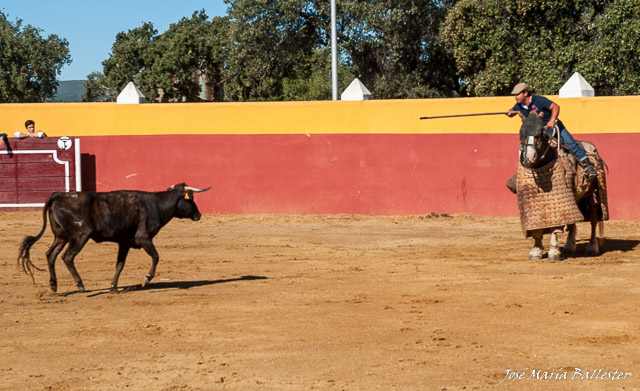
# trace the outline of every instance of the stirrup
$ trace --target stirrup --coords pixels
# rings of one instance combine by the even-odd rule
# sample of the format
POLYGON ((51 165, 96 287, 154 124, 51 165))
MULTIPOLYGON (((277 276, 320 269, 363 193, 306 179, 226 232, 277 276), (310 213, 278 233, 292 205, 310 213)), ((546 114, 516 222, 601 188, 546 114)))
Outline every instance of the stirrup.
POLYGON ((584 173, 583 174, 586 182, 591 183, 595 180, 597 179, 597 175, 596 171, 593 166, 589 166, 584 169, 584 173))

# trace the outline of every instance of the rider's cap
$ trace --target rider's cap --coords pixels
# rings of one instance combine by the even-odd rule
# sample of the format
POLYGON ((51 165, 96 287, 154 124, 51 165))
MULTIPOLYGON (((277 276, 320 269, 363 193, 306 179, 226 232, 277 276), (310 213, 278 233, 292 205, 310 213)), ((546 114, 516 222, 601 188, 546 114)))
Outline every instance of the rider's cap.
POLYGON ((517 95, 526 90, 528 91, 529 90, 529 86, 527 83, 521 82, 522 83, 518 83, 513 89, 511 93, 513 95, 517 95))

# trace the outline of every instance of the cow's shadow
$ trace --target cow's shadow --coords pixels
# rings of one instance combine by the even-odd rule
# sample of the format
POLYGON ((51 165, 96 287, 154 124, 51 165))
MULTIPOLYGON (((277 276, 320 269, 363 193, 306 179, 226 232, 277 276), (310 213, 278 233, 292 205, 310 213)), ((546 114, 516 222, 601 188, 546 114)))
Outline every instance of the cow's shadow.
MULTIPOLYGON (((165 282, 151 282, 144 287, 140 284, 119 287, 118 293, 141 291, 151 291, 177 289, 187 289, 205 286, 225 283, 242 281, 263 280, 267 279, 269 277, 248 275, 240 277, 228 279, 212 280, 177 281, 165 282)), ((93 297, 105 294, 111 294, 108 288, 84 291, 84 295, 88 293, 87 297, 93 297)), ((60 296, 66 296, 79 293, 79 291, 73 291, 71 292, 61 293, 60 296)))

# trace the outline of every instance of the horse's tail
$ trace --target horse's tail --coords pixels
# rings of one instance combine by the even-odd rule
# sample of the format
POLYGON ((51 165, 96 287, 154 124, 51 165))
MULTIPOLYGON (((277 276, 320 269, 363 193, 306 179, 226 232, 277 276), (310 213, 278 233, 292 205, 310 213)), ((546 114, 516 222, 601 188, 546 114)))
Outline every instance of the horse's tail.
POLYGON ((42 215, 43 217, 43 225, 41 231, 35 236, 26 236, 20 246, 17 262, 19 267, 21 267, 25 274, 30 275, 35 284, 34 274, 34 270, 44 271, 33 264, 30 259, 30 249, 43 235, 47 225, 47 214, 53 201, 57 198, 57 193, 53 193, 47 200, 43 209, 42 215))

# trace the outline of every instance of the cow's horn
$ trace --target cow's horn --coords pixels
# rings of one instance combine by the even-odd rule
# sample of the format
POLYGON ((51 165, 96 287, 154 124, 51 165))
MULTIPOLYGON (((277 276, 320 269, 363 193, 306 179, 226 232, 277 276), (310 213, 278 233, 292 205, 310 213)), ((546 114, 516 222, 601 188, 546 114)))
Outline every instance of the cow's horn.
POLYGON ((189 186, 185 186, 185 190, 189 190, 195 192, 204 192, 212 188, 211 187, 211 186, 204 189, 201 189, 189 186))

